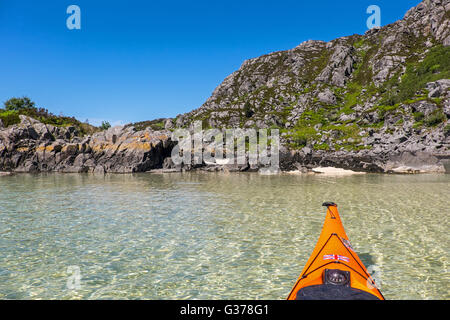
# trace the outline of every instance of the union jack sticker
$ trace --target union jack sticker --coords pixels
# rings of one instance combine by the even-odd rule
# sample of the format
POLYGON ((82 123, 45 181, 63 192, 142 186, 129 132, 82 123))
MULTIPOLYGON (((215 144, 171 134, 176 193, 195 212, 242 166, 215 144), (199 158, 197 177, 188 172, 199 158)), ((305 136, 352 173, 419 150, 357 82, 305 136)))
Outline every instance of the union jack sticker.
POLYGON ((347 262, 349 262, 350 259, 348 257, 340 255, 332 254, 328 254, 330 255, 325 255, 323 256, 323 260, 339 260, 347 262))

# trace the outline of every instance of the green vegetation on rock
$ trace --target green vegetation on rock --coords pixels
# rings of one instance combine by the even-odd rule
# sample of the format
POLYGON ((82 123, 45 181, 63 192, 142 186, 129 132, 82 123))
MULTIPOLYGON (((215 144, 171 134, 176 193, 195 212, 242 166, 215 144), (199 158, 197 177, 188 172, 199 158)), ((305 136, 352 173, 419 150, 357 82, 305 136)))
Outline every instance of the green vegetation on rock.
POLYGON ((446 117, 444 113, 443 113, 441 109, 437 109, 425 118, 425 123, 428 127, 432 127, 437 125, 445 121, 446 121, 446 117))
POLYGON ((164 123, 166 119, 162 118, 161 118, 153 120, 137 122, 135 123, 131 123, 124 126, 127 127, 134 126, 136 130, 141 131, 139 130, 144 130, 147 128, 149 128, 153 130, 163 130, 165 126, 165 123, 164 123))
POLYGON ((54 115, 44 108, 39 108, 35 107, 35 103, 27 97, 17 98, 14 97, 4 102, 5 109, 0 109, 0 117, 5 127, 20 123, 20 115, 28 116, 37 120, 42 123, 55 126, 66 127, 73 126, 77 128, 81 135, 91 134, 99 130, 99 129, 86 123, 82 123, 73 117, 59 116, 54 115))
POLYGON ((432 48, 421 62, 416 62, 407 64, 405 73, 401 78, 400 82, 398 82, 399 73, 394 76, 385 85, 386 91, 381 102, 382 104, 393 105, 404 102, 416 96, 417 92, 425 88, 426 83, 436 81, 442 79, 450 79, 450 47, 444 47, 443 45, 439 45, 432 48))

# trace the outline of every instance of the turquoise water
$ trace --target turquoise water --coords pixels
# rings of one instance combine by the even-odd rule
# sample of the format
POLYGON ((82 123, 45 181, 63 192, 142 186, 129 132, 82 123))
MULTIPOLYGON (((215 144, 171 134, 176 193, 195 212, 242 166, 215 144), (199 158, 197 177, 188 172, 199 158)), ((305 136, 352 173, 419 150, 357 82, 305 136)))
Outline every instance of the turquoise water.
POLYGON ((450 175, 361 175, 338 177, 311 175, 285 175, 263 176, 253 173, 230 174, 200 173, 176 174, 95 175, 63 174, 17 175, 0 177, 0 299, 285 299, 310 254, 319 235, 325 214, 321 202, 332 201, 338 203, 342 219, 353 246, 365 264, 372 271, 386 299, 450 299, 450 277, 448 272, 450 175))

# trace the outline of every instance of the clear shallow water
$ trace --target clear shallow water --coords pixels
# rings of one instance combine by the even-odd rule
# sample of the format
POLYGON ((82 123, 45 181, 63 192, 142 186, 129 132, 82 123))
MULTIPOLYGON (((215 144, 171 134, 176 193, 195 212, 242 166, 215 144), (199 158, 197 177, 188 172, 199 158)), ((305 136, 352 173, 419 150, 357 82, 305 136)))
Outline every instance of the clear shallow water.
POLYGON ((362 175, 341 177, 241 174, 196 174, 81 175, 77 174, 17 175, 0 177, 0 299, 273 299, 285 299, 307 260, 319 235, 325 214, 322 201, 337 202, 348 235, 361 259, 374 274, 386 299, 450 299, 450 278, 448 260, 450 243, 449 230, 449 215, 450 175, 362 175), (79 289, 68 289, 69 266, 78 266, 81 274, 79 289))

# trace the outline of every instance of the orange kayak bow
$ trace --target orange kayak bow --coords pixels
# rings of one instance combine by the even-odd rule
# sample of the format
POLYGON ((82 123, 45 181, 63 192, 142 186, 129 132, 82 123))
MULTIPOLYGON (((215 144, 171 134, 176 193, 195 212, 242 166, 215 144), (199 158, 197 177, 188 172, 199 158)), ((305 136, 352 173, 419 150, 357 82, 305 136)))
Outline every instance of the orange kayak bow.
POLYGON ((288 297, 289 300, 384 300, 383 296, 365 267, 352 247, 346 234, 337 209, 337 205, 331 202, 327 202, 322 205, 327 207, 327 213, 321 234, 313 252, 306 264, 301 274, 288 297))

